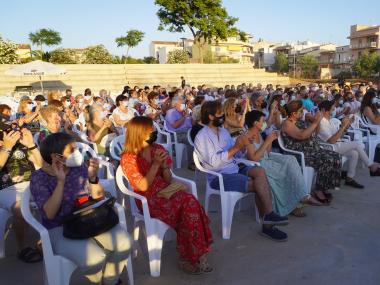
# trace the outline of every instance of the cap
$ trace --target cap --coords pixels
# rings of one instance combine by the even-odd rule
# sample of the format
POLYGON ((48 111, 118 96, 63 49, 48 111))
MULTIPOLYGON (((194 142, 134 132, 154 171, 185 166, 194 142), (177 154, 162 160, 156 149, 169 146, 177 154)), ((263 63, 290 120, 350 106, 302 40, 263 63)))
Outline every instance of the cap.
POLYGON ((43 95, 39 94, 41 95, 37 95, 34 99, 34 101, 39 101, 43 102, 47 100, 46 99, 43 95))

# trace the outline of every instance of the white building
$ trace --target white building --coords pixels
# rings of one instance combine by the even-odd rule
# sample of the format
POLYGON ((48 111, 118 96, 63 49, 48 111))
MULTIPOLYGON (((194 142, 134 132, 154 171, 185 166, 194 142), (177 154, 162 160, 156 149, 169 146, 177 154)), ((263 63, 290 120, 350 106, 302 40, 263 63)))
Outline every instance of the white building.
POLYGON ((185 48, 187 51, 191 53, 192 46, 193 44, 193 40, 191 39, 186 39, 183 41, 152 41, 149 46, 150 56, 155 58, 160 62, 158 63, 163 64, 167 63, 168 55, 169 52, 175 50, 180 50, 185 48))

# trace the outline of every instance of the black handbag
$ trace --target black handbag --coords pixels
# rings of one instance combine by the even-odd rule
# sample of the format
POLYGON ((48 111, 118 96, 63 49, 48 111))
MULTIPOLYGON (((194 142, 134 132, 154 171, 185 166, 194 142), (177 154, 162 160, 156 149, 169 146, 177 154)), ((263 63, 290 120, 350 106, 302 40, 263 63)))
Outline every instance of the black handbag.
POLYGON ((74 211, 63 220, 63 236, 70 239, 85 239, 93 237, 108 231, 119 223, 119 219, 114 206, 116 199, 113 197, 100 200, 90 200, 87 202, 74 209, 74 211))

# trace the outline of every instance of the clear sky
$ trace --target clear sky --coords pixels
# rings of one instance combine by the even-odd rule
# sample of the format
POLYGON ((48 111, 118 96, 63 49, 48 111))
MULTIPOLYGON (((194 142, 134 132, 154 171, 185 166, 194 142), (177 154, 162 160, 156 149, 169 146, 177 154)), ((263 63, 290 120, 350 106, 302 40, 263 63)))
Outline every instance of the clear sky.
MULTIPOLYGON (((182 37, 190 37, 190 33, 178 34, 158 31, 157 6, 154 5, 154 0, 11 0, 5 0, 1 2, 0 17, 0 36, 18 43, 29 43, 28 33, 41 28, 51 28, 60 32, 62 39, 62 47, 79 48, 102 43, 112 54, 122 55, 126 50, 116 46, 114 39, 132 28, 145 32, 144 41, 130 52, 131 56, 140 57, 149 56, 149 43, 153 40, 177 40, 182 37)), ((339 45, 348 44, 347 38, 351 25, 356 23, 374 25, 380 25, 380 0, 363 0, 359 1, 347 0, 322 0, 318 1, 296 0, 267 0, 263 1, 253 0, 223 0, 223 4, 227 9, 230 15, 239 18, 237 25, 239 29, 251 33, 255 40, 261 38, 281 42, 304 40, 310 40, 316 42, 331 42, 339 45)))

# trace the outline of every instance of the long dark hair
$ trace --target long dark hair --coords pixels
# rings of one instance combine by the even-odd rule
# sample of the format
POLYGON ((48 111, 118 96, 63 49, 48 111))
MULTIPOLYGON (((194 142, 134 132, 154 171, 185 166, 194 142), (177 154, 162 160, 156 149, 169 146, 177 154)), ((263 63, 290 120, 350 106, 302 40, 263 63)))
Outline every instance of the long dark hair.
POLYGON ((371 90, 372 91, 367 91, 363 98, 362 103, 361 101, 360 113, 363 114, 364 112, 365 107, 370 107, 375 116, 376 115, 380 114, 379 113, 375 105, 375 104, 372 103, 372 99, 376 97, 376 92, 371 90))

